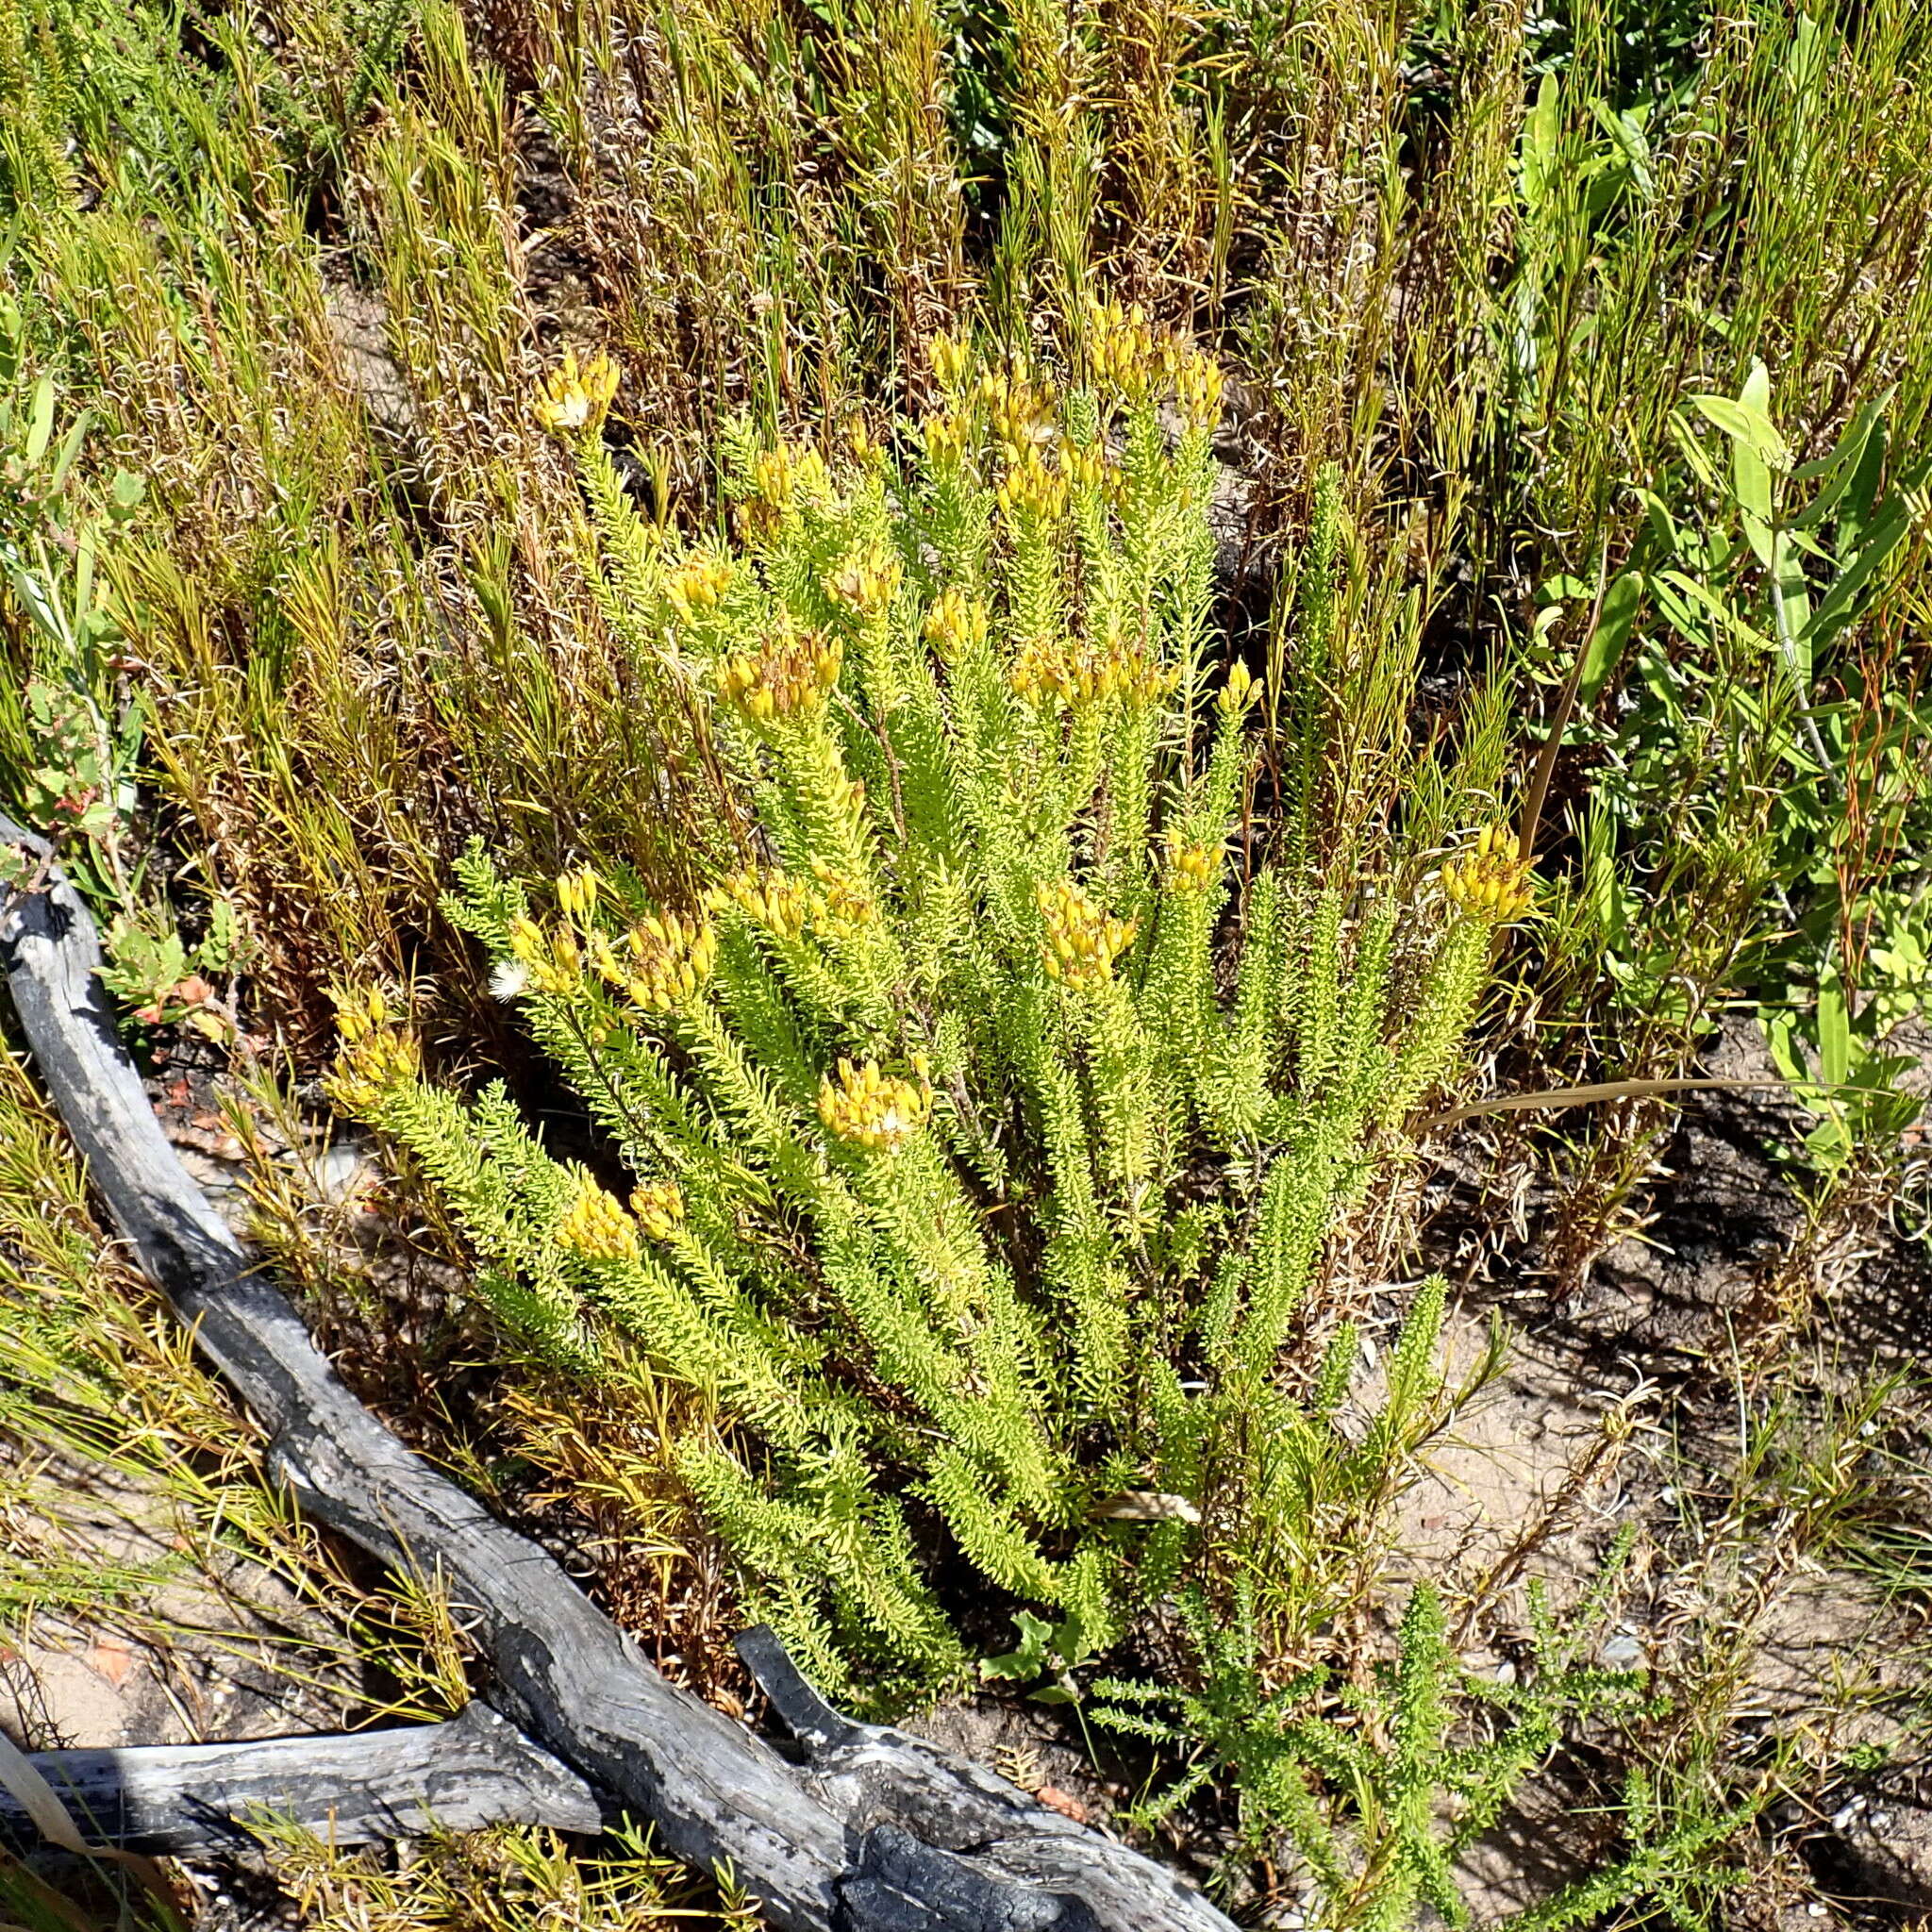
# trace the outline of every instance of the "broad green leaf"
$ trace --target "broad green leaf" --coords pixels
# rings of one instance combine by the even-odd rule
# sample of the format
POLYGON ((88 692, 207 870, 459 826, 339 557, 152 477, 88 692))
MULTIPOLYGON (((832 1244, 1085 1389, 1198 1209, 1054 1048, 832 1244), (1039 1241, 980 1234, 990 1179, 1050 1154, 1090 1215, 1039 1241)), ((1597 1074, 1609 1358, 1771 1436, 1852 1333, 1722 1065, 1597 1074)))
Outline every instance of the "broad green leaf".
POLYGON ((1588 641, 1578 685, 1578 701, 1585 707, 1592 704, 1621 659, 1641 606, 1644 583, 1642 573, 1625 570, 1606 590, 1595 633, 1588 641))
POLYGON ((1764 1022, 1764 1031, 1770 1055, 1781 1076, 1794 1084, 1808 1081, 1809 1072, 1795 1041, 1796 1016, 1790 1009, 1783 1009, 1770 1015, 1764 1022))
MULTIPOLYGON (((1669 420, 1669 428, 1684 458, 1693 474, 1706 489, 1715 492, 1719 488, 1717 475, 1708 457, 1680 411, 1674 410, 1669 420)), ((1711 398, 1718 402, 1728 402, 1724 398, 1711 398)))
POLYGON ((1548 185, 1555 175, 1561 127, 1559 81, 1554 73, 1544 74, 1533 107, 1524 121, 1521 142, 1521 192, 1526 208, 1540 213, 1547 197, 1548 185))
POLYGON ((1895 393, 1895 389, 1890 387, 1884 393, 1863 405, 1847 425, 1830 452, 1824 456, 1798 466, 1790 473, 1791 482, 1807 482, 1843 473, 1855 468, 1872 430, 1895 393))
POLYGON ((1838 513, 1835 534, 1839 556, 1848 558, 1856 549, 1871 523, 1884 477, 1889 450, 1889 431, 1882 420, 1875 428, 1850 479, 1838 513))
POLYGON ((92 412, 84 410, 75 421, 65 438, 58 454, 50 476, 50 488, 57 491, 61 487, 78 453, 92 422, 92 412))
POLYGON ((25 461, 30 467, 39 463, 45 453, 52 433, 55 399, 54 382, 50 376, 42 375, 34 386, 29 408, 29 424, 25 447, 25 461))
POLYGON ((1852 1053, 1850 1017, 1843 988, 1835 973, 1823 976, 1818 991, 1817 1015, 1821 1072, 1825 1084, 1838 1085, 1849 1079, 1852 1053))
POLYGON ((1837 635, 1852 619, 1857 596, 1893 550, 1913 526, 1919 512, 1912 500, 1932 475, 1932 458, 1913 466, 1888 496, 1874 516, 1857 553, 1840 571, 1809 620, 1807 642, 1813 652, 1837 635))
POLYGON ((1690 404, 1733 441, 1734 445, 1746 448, 1765 466, 1783 474, 1790 466, 1790 451, 1766 412, 1744 399, 1734 399, 1716 394, 1694 394, 1688 398, 1690 404))
MULTIPOLYGON (((1693 602, 1718 620, 1724 628, 1740 641, 1761 652, 1772 649, 1772 641, 1748 624, 1703 585, 1676 571, 1666 571, 1652 578, 1652 590, 1662 598, 1667 588, 1680 598, 1693 602)), ((1694 626, 1684 633, 1694 639, 1700 634, 1694 626)))

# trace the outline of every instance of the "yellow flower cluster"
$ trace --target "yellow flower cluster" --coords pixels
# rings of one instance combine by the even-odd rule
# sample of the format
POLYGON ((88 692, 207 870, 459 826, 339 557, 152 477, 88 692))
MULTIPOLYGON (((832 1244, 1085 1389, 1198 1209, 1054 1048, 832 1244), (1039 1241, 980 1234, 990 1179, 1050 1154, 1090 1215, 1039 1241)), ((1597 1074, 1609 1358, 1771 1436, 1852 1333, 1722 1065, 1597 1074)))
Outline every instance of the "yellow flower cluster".
POLYGON ((739 653, 723 659, 718 672, 719 688, 724 698, 749 719, 762 724, 821 708, 838 680, 841 660, 841 644, 813 632, 776 639, 760 654, 739 653))
POLYGON ((1515 835, 1503 825, 1488 825, 1481 831, 1473 851, 1445 864, 1441 874, 1444 890, 1451 902, 1467 915, 1500 924, 1518 917, 1531 904, 1534 894, 1530 862, 1517 856, 1515 835))
POLYGON ((922 436, 928 464, 942 469, 961 462, 972 441, 972 426, 964 411, 955 408, 941 412, 927 419, 922 427, 922 436))
POLYGON ((1072 487, 1082 490, 1101 488, 1113 482, 1117 475, 1105 448, 1099 445, 1082 448, 1067 443, 1061 447, 1059 458, 1062 471, 1072 487))
POLYGON ((1177 891, 1191 892, 1207 891, 1219 873, 1221 855, 1216 848, 1204 844, 1174 843, 1169 848, 1165 880, 1169 889, 1177 891))
POLYGON ((1128 309, 1116 303, 1090 300, 1088 310, 1088 356, 1097 386, 1136 400, 1146 394, 1157 365, 1158 348, 1155 333, 1139 304, 1128 309))
POLYGON ((745 868, 711 891, 711 903, 720 909, 728 905, 740 908, 756 924, 780 941, 796 941, 810 924, 842 939, 858 937, 876 917, 876 905, 869 888, 821 860, 813 860, 812 870, 818 890, 805 887, 775 867, 762 873, 745 868))
POLYGON ((638 1251, 637 1227, 619 1202, 588 1175, 580 1177, 577 1193, 557 1229, 557 1239, 567 1251, 589 1260, 611 1260, 634 1257, 638 1251))
POLYGON ((381 991, 373 988, 362 993, 344 991, 335 994, 341 1046, 326 1088, 331 1100, 347 1112, 367 1115, 386 1095, 419 1076, 421 1067, 420 1046, 414 1038, 392 1021, 381 991))
POLYGON ((600 934, 592 941, 594 962, 605 981, 623 991, 640 1009, 651 1013, 674 1011, 691 998, 709 974, 716 957, 716 936, 708 922, 673 912, 658 912, 634 924, 614 946, 600 934))
POLYGON ((1052 391, 1020 371, 990 370, 981 375, 976 393, 1009 465, 1018 465, 1054 436, 1052 391))
POLYGON ((548 935, 533 919, 521 916, 512 923, 509 935, 511 956, 523 969, 525 983, 544 994, 560 995, 572 990, 580 980, 584 958, 574 936, 566 928, 548 935))
POLYGON ((1044 919, 1043 964, 1048 976, 1075 991, 1096 987, 1111 979, 1113 962, 1132 941, 1138 924, 1109 915, 1069 879, 1037 889, 1037 902, 1044 919))
POLYGON ((1187 351, 1177 358, 1174 374, 1176 406, 1185 424, 1191 428, 1212 429, 1220 420, 1224 387, 1222 371, 1209 356, 1196 351, 1187 351))
POLYGON ((666 596, 678 614, 686 619, 716 608, 732 583, 736 570, 728 558, 699 558, 690 559, 671 573, 666 584, 666 596))
POLYGON ((643 1234, 654 1241, 668 1242, 674 1239, 685 1220, 685 1206, 681 1191, 675 1181, 667 1181, 643 1184, 632 1192, 629 1205, 643 1234))
POLYGON ((964 336, 940 335, 930 341, 928 351, 931 369, 941 388, 950 393, 961 390, 972 368, 973 358, 969 342, 964 336))
POLYGON ((824 1077, 817 1103, 821 1119, 831 1134, 877 1153, 894 1153, 917 1133, 930 1116, 931 1102, 930 1087, 884 1074, 874 1059, 858 1066, 841 1058, 836 1074, 824 1077))
POLYGON ((604 883, 594 867, 586 865, 574 872, 565 872, 556 879, 555 890, 558 907, 567 918, 581 925, 587 924, 593 915, 604 883))
POLYGON ((1058 702, 1076 708, 1099 704, 1117 698, 1133 705, 1155 702, 1172 690, 1178 674, 1116 636, 1098 643, 1067 636, 1032 641, 1023 646, 1008 673, 1008 683, 1017 696, 1032 704, 1058 702))
POLYGON ((1239 718, 1262 696, 1266 681, 1256 676, 1238 659, 1231 667, 1224 684, 1217 698, 1217 707, 1224 717, 1239 718))
POLYGON ((872 433, 862 416, 855 415, 848 423, 846 428, 846 443, 856 463, 862 469, 870 468, 884 457, 884 446, 872 433))
POLYGON ((795 499, 817 499, 830 493, 830 475, 822 453, 810 446, 781 444, 760 453, 754 462, 754 479, 758 499, 774 512, 789 508, 795 499))
POLYGON ((794 941, 802 935, 811 909, 811 895, 778 868, 760 874, 747 867, 713 890, 713 904, 737 906, 757 924, 782 941, 794 941))
POLYGON ((1065 510, 1068 499, 1068 480, 1064 471, 1047 466, 1036 450, 1028 450, 1007 469, 995 491, 1000 508, 1013 519, 1029 522, 1044 522, 1058 519, 1065 510))
POLYGON ((812 911, 815 922, 841 938, 856 938, 874 920, 876 908, 873 895, 863 883, 837 871, 822 859, 812 861, 812 872, 822 891, 813 897, 812 911))
POLYGON ((950 663, 964 645, 985 643, 990 620, 984 604, 956 588, 948 588, 936 598, 924 620, 924 634, 942 660, 950 663))
POLYGON ((607 412, 618 388, 619 371, 615 361, 600 351, 580 371, 574 351, 566 351, 562 363, 541 383, 533 408, 542 425, 558 435, 598 427, 607 412))
POLYGON ((883 544, 874 543, 847 554, 825 580, 825 591, 835 601, 860 617, 872 617, 888 608, 896 591, 903 572, 899 558, 883 544))

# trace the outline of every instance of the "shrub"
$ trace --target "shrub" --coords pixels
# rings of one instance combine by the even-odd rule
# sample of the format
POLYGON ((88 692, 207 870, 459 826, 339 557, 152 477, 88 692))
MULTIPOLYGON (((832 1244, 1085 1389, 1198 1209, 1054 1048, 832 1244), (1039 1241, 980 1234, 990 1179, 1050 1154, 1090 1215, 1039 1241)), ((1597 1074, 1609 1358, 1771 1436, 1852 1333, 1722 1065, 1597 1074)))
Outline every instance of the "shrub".
POLYGON ((481 1291, 525 1341, 594 1374, 601 1324, 633 1330, 668 1372, 712 1392, 736 1432, 685 1451, 681 1473, 741 1567, 754 1600, 833 1686, 873 1701, 932 1689, 962 1667, 957 1576, 1071 1616, 1096 1653, 1219 1550, 1249 1541, 1273 1502, 1284 1357, 1337 1215, 1393 1171, 1405 1119, 1448 1068, 1485 976, 1494 928, 1526 903, 1525 868, 1493 833, 1419 892, 1276 863, 1243 805, 1257 780, 1257 677, 1218 658, 1208 507, 1219 378, 1209 362, 1111 308, 1089 318, 1087 357, 1059 388, 1039 370, 979 367, 950 341, 935 355, 944 391, 892 455, 861 438, 841 458, 734 434, 723 454, 737 541, 689 549, 633 511, 600 441, 601 372, 559 371, 539 408, 576 447, 602 548, 601 595, 630 646, 703 698, 757 817, 758 847, 691 906, 658 906, 627 876, 577 870, 538 894, 471 853, 452 906, 628 1170, 629 1201, 542 1149, 500 1086, 466 1101, 425 1081, 407 1034, 368 995, 345 999, 336 1096, 413 1154, 476 1250, 481 1291))

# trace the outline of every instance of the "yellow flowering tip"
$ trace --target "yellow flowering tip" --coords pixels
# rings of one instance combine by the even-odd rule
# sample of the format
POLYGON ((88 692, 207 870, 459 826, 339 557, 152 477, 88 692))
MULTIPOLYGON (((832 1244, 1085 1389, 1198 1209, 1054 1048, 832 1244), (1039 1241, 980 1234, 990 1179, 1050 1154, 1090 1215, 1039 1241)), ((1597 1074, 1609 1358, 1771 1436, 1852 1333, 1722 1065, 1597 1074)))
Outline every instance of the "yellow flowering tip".
POLYGON ((1114 962, 1130 946, 1139 925, 1137 921, 1124 921, 1108 913, 1069 879, 1036 888, 1036 900, 1043 921, 1042 966, 1049 977, 1075 991, 1100 986, 1111 978, 1114 962))
POLYGON ((874 543, 849 553, 824 580, 825 592, 833 601, 857 615, 869 619, 889 608, 903 575, 899 558, 885 546, 874 543))
POLYGON ((821 708, 838 681, 842 659, 841 641, 812 632, 775 639, 761 654, 739 653, 726 658, 718 665, 717 681, 721 695, 752 723, 763 724, 821 708))
POLYGON ((1009 465, 994 491, 1000 508, 1011 520, 1028 525, 1053 522, 1064 514, 1068 500, 1068 479, 1062 471, 1049 468, 1035 451, 1027 450, 1009 465))
POLYGON ((632 924, 616 947, 600 947, 592 962, 602 977, 641 1010, 652 1015, 675 1011, 689 1002, 712 970, 716 954, 716 934, 708 921, 681 913, 658 911, 632 924))
POLYGON ((588 1260, 617 1260, 634 1257, 638 1251, 638 1228, 622 1205, 608 1192, 587 1175, 582 1175, 572 1203, 556 1227, 556 1237, 565 1251, 588 1260))
POLYGON ((955 466, 963 460, 973 438, 971 425, 962 410, 948 409, 930 418, 922 425, 921 436, 928 464, 941 468, 955 466))
POLYGON ((877 909, 871 890, 862 879, 852 878, 821 859, 812 861, 811 872, 821 890, 810 896, 810 913, 814 922, 838 938, 856 939, 874 922, 877 909))
POLYGON ((1094 385, 1106 393, 1133 402, 1142 399, 1150 390, 1158 358, 1155 335, 1140 304, 1125 308, 1117 302, 1090 298, 1086 314, 1086 357, 1094 385))
POLYGON ((561 363, 540 385, 534 407, 540 422, 554 433, 561 435, 593 429, 601 424, 615 395, 619 381, 619 368, 609 356, 598 351, 580 371, 574 350, 567 350, 561 363))
POLYGON ((774 938, 792 942, 801 937, 812 908, 812 895, 777 868, 761 873, 748 868, 738 873, 708 895, 719 911, 733 907, 774 938))
POLYGON ((1483 827, 1470 852, 1444 864, 1441 874, 1443 889, 1452 905, 1466 915, 1494 924, 1506 924, 1520 916, 1534 901, 1534 886, 1530 861, 1517 857, 1517 839, 1506 826, 1492 824, 1483 827))
POLYGON ((1190 351, 1175 356, 1172 375, 1174 384, 1176 407, 1186 425, 1196 429, 1212 429, 1221 417, 1224 385, 1222 372, 1209 357, 1200 352, 1190 351))
POLYGON ((858 1065, 841 1058, 834 1074, 824 1076, 817 1105, 823 1124, 835 1138, 861 1146, 871 1153, 895 1154, 923 1128, 931 1112, 930 1089, 884 1073, 874 1059, 858 1065))
POLYGON ((629 1207, 645 1237, 662 1242, 669 1242, 676 1236, 685 1220, 685 1205, 681 1191, 674 1180, 642 1184, 631 1193, 629 1207))
POLYGON ((377 1111, 386 1098, 421 1076, 421 1048, 414 1036, 393 1021, 379 988, 336 991, 340 1047, 324 1089, 333 1104, 345 1113, 367 1117, 377 1111))
POLYGON ((930 339, 927 351, 930 367, 941 389, 955 393, 964 387, 973 364, 970 343, 963 335, 942 334, 930 339))
POLYGON ((1220 869, 1221 854, 1217 848, 1204 844, 1177 843, 1170 847, 1166 874, 1167 882, 1171 890, 1183 892, 1203 892, 1211 885, 1220 869))
POLYGON ((862 469, 869 469, 881 460, 885 453, 883 444, 872 434, 862 416, 854 416, 847 425, 846 433, 847 446, 856 463, 862 469))
POLYGON ((1253 675, 1243 662, 1237 660, 1230 668, 1226 680, 1217 698, 1217 705, 1224 718, 1238 719, 1263 696, 1265 680, 1253 675))
POLYGON ((924 622, 924 635, 944 661, 951 661, 965 646, 984 644, 989 631, 989 614, 984 604, 958 588, 948 588, 936 598, 924 622))
POLYGON ((823 455, 812 446, 780 444, 759 453, 754 463, 754 481, 757 498, 769 511, 783 512, 798 501, 819 501, 830 492, 830 474, 823 455))
POLYGON ((1089 491, 1103 489, 1111 479, 1108 452, 1097 446, 1082 448, 1068 444, 1062 446, 1059 455, 1060 467, 1070 486, 1074 490, 1089 491))
POLYGON ((687 620, 711 612, 720 605, 734 580, 735 568, 729 558, 699 558, 689 559, 671 572, 665 583, 665 595, 676 613, 687 620))
POLYGON ((580 925, 587 924, 593 915, 605 882, 594 867, 587 865, 563 873, 556 880, 555 889, 558 905, 565 916, 580 925))
POLYGON ((1018 697, 1036 705, 1065 705, 1075 709, 1118 700, 1135 706, 1156 702, 1172 690, 1178 674, 1116 635, 1098 642, 1066 635, 1028 641, 1018 654, 1008 673, 1008 684, 1018 697))

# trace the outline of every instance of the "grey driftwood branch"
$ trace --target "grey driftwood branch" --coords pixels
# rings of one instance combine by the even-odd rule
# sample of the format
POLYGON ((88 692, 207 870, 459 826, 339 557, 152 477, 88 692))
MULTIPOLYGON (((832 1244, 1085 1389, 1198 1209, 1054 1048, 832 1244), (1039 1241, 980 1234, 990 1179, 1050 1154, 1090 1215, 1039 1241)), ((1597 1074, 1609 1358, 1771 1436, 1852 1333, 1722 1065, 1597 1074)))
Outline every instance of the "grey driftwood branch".
MULTIPOLYGON (((1046 1807, 972 1761, 891 1729, 851 1724, 816 1696, 769 1633, 746 1639, 747 1659, 795 1737, 782 1752, 662 1677, 548 1556, 411 1453, 341 1383, 287 1298, 257 1267, 178 1160, 115 1033, 92 918, 57 870, 0 913, 0 947, 26 1042, 110 1219, 209 1359, 262 1424, 269 1467, 311 1515, 394 1568, 435 1576, 464 1608, 493 1677, 484 1695, 520 1728, 625 1807, 653 1821, 663 1847, 692 1865, 729 1874, 776 1926, 806 1932, 1231 1932, 1230 1923, 1174 1874, 1046 1807)), ((45 852, 41 842, 0 814, 0 840, 45 852)))
MULTIPOLYGON (((48 1751, 28 1758, 91 1842, 152 1854, 205 1853, 242 1848, 254 1842, 247 1823, 267 1813, 301 1824, 332 1843, 348 1845, 424 1835, 434 1826, 461 1831, 508 1821, 591 1833, 602 1825, 601 1807, 586 1782, 482 1704, 473 1704, 450 1723, 354 1733, 184 1746, 48 1751)), ((40 1838, 24 1807, 0 1788, 0 1842, 31 1848, 40 1838)))

